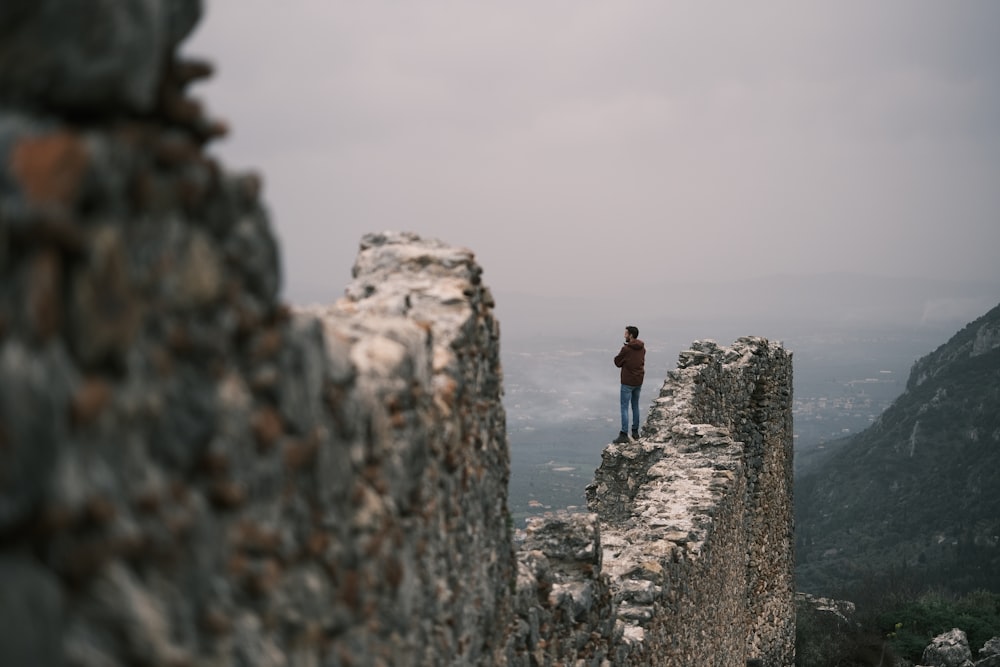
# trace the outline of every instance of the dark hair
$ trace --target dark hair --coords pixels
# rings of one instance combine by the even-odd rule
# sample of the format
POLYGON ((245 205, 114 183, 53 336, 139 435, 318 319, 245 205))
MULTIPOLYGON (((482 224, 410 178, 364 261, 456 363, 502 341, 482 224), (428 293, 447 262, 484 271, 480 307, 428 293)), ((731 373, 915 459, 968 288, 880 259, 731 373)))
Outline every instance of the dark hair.
POLYGON ((637 338, 639 333, 639 331, 637 327, 630 325, 625 327, 627 328, 626 329, 630 334, 633 338, 637 338))

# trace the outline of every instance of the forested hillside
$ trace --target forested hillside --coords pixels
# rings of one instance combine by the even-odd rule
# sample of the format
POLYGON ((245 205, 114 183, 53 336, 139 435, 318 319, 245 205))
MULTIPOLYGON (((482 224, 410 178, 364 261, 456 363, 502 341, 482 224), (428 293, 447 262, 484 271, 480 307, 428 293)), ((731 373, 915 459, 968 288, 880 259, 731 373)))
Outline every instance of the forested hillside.
POLYGON ((957 591, 985 588, 1000 592, 1000 348, 1000 309, 999 305, 955 334, 949 341, 914 364, 905 391, 871 427, 848 440, 822 466, 796 481, 797 584, 801 591, 837 595, 872 579, 903 578, 921 585, 941 585, 957 591))

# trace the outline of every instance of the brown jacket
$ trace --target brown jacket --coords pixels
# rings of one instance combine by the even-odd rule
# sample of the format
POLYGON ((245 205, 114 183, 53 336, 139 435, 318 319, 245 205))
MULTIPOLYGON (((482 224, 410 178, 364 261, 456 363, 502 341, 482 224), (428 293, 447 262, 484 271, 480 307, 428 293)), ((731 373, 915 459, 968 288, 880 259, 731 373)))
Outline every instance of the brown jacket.
POLYGON ((644 369, 645 349, 643 341, 639 339, 634 339, 628 343, 624 344, 621 350, 614 358, 615 365, 621 368, 621 384, 632 386, 641 386, 644 378, 644 369))

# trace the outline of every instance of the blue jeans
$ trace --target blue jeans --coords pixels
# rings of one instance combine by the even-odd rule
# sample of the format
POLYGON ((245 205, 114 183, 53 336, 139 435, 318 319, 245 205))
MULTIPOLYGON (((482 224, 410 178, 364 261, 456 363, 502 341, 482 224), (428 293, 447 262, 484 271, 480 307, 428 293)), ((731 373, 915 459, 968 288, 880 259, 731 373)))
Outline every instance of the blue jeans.
POLYGON ((628 433, 628 428, 629 404, 631 403, 632 414, 633 418, 633 431, 638 431, 639 427, 639 400, 641 385, 637 386, 633 386, 622 384, 620 392, 621 424, 621 431, 628 433))

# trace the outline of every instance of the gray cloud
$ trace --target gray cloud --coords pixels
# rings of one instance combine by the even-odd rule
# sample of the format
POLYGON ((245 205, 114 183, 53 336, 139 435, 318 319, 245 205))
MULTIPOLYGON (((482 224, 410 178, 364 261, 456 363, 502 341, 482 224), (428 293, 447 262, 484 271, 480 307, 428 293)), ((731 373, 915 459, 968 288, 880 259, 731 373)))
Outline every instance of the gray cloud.
POLYGON ((628 284, 649 285, 682 280, 742 280, 770 275, 840 271, 1000 282, 1000 131, 1000 4, 992 2, 773 2, 745 5, 685 2, 327 2, 304 0, 278 5, 260 0, 216 0, 185 51, 216 61, 219 74, 199 93, 234 126, 234 135, 216 148, 231 166, 260 169, 282 244, 289 300, 335 299, 345 285, 361 234, 380 229, 407 229, 475 249, 494 291, 560 295, 612 292, 628 284))

